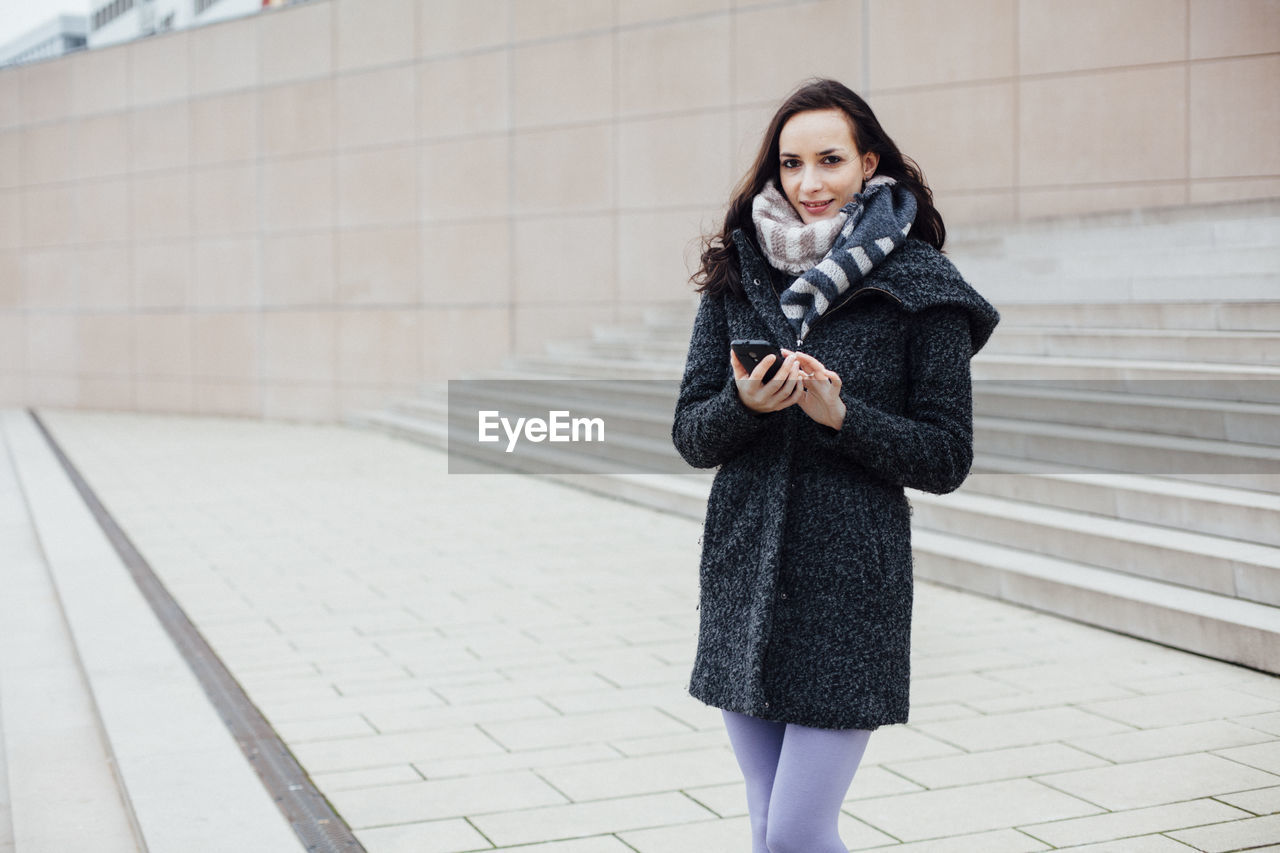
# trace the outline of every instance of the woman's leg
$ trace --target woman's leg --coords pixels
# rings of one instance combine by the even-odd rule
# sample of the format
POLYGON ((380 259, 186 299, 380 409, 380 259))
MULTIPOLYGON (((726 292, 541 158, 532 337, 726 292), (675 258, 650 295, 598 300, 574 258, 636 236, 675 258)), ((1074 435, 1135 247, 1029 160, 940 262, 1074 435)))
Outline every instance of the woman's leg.
POLYGON ((765 850, 769 853, 846 853, 847 849, 840 839, 837 824, 841 806, 861 760, 871 733, 867 730, 827 730, 787 724, 770 791, 765 850))
POLYGON ((787 725, 781 723, 766 721, 727 710, 722 713, 734 752, 745 779, 749 816, 752 829, 752 853, 771 853, 765 843, 772 788, 787 725))

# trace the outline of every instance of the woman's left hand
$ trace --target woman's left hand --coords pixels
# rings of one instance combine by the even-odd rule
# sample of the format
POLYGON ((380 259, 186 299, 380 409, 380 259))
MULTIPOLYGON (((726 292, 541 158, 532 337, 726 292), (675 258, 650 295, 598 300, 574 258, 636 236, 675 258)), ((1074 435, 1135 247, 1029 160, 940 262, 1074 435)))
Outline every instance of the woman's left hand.
MULTIPOLYGON (((842 383, 840 377, 833 371, 826 369, 822 363, 808 353, 794 352, 796 359, 804 374, 802 380, 804 391, 798 403, 802 410, 813 420, 836 430, 840 430, 843 424, 846 412, 846 407, 840 395, 842 383)), ((792 355, 793 351, 782 349, 783 357, 792 355)))

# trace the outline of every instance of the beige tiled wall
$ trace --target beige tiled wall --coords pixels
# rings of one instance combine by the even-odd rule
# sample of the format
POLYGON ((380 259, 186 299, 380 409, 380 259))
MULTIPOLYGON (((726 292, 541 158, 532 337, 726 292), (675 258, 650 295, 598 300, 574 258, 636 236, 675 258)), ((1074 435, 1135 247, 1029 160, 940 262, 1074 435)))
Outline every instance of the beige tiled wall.
POLYGON ((410 392, 422 381, 462 375, 658 303, 689 299, 688 272, 780 97, 807 75, 836 76, 865 95, 902 149, 921 163, 949 225, 1280 195, 1280 3, 1271 0, 382 0, 316 0, 295 7, 0 72, 0 404, 56 405, 327 419, 410 392))

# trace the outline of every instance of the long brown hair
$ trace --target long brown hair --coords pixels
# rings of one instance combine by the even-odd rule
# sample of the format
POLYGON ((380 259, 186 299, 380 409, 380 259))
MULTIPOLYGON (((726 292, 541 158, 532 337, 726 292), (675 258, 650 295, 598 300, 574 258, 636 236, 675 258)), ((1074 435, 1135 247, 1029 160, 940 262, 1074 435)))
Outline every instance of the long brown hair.
POLYGON ((691 279, 701 292, 716 294, 727 292, 742 294, 737 254, 730 235, 740 227, 749 235, 755 234, 751 214, 752 202, 770 180, 779 180, 779 139, 783 127, 790 118, 799 113, 813 110, 840 109, 850 121, 855 145, 861 154, 874 153, 880 158, 874 173, 894 178, 912 192, 917 202, 917 215, 908 236, 918 238, 941 250, 945 240, 945 226, 932 201, 932 194, 918 165, 902 153, 885 132, 869 106, 861 97, 838 81, 827 79, 813 79, 804 83, 783 102, 771 120, 751 169, 736 186, 721 231, 702 239, 701 266, 691 279))

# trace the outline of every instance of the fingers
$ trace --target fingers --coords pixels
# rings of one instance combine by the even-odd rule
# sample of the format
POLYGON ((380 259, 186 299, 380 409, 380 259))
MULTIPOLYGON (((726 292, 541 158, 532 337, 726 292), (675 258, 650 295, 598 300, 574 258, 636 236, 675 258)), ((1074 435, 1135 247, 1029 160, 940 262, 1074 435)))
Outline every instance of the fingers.
POLYGON ((820 375, 825 369, 824 365, 810 354, 801 352, 792 353, 800 363, 802 368, 808 372, 820 375))
POLYGON ((772 353, 763 358, 752 372, 750 378, 756 381, 763 382, 765 376, 768 372, 772 364, 776 361, 776 357, 772 353))
POLYGON ((744 403, 753 410, 764 412, 779 410, 797 402, 803 392, 801 371, 793 358, 784 359, 775 376, 766 383, 762 380, 777 359, 771 353, 748 375, 738 359, 734 356, 731 361, 738 387, 738 392, 744 403))

